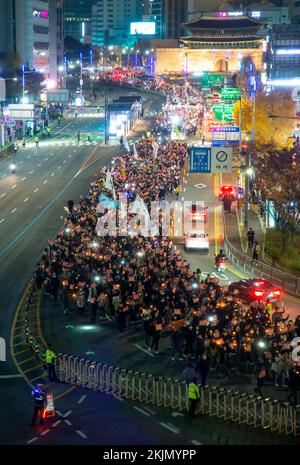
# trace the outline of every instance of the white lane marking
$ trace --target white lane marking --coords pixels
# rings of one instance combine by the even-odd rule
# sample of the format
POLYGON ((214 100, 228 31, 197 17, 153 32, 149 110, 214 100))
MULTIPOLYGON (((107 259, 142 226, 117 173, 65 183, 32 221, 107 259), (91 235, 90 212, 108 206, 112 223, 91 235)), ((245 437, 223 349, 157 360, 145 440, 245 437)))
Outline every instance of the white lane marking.
POLYGON ((71 426, 72 424, 69 420, 65 419, 67 420, 64 420, 67 425, 71 426))
POLYGON ((47 157, 43 160, 46 161, 48 160, 48 157, 47 157))
POLYGON ((25 200, 24 198, 24 202, 26 202, 30 199, 29 198, 28 196, 25 200))
POLYGON ((38 167, 41 167, 42 164, 40 164, 42 163, 38 164, 38 167))
POLYGON ((12 213, 14 213, 17 209, 18 208, 14 208, 11 212, 12 213))
POLYGON ((57 169, 61 169, 61 165, 60 167, 59 165, 57 169))
POLYGON ((176 418, 178 416, 184 416, 184 414, 179 412, 172 412, 172 416, 176 418))
POLYGON ((42 183, 45 184, 49 181, 47 180, 46 180, 42 183))
POLYGON ((31 158, 30 154, 28 157, 27 155, 27 159, 30 159, 31 158))
POLYGON ((37 440, 38 438, 39 437, 35 437, 33 438, 28 441, 27 440, 27 444, 29 444, 37 440))
POLYGON ((222 280, 228 280, 228 278, 225 274, 221 273, 219 273, 219 277, 216 272, 212 272, 211 274, 212 276, 222 280), (221 279, 220 277, 221 275, 221 279))
POLYGON ((113 398, 114 397, 119 400, 122 401, 124 401, 124 399, 119 396, 115 394, 113 394, 113 398))
POLYGON ((144 415, 149 417, 150 416, 152 415, 150 414, 142 409, 143 408, 140 408, 136 406, 133 407, 133 408, 138 411, 144 415))
POLYGON ((54 152, 53 152, 49 155, 54 155, 54 152))
POLYGON ((56 173, 51 173, 51 176, 54 176, 55 174, 56 173))
POLYGON ((20 180, 22 181, 26 180, 26 177, 24 177, 20 180))
POLYGON ((71 158, 72 155, 69 155, 68 158, 71 158))
POLYGON ((62 413, 58 410, 56 410, 56 413, 60 416, 62 416, 62 413))
POLYGON ((7 193, 3 193, 0 197, 1 198, 3 198, 6 194, 7 193))
POLYGON ((16 184, 12 186, 11 185, 11 189, 13 189, 18 185, 16 184))
POLYGON ((82 438, 87 439, 87 437, 82 431, 78 430, 76 430, 77 434, 81 436, 82 438))
POLYGON ((17 374, 13 374, 15 375, 0 375, 0 379, 5 379, 18 378, 22 376, 23 375, 17 374))
POLYGON ((191 444, 198 445, 204 445, 202 443, 196 440, 193 440, 189 442, 193 443, 191 444))
POLYGON ((5 173, 0 177, 3 178, 6 176, 6 173, 5 173))
POLYGON ((66 160, 64 160, 63 163, 64 165, 66 162, 66 160))
POLYGON ((72 410, 70 410, 64 415, 62 416, 65 418, 71 414, 72 412, 72 410))
POLYGON ((208 186, 202 183, 199 183, 193 186, 194 187, 195 187, 199 189, 202 189, 207 187, 208 186))
POLYGON ((20 161, 19 163, 20 165, 23 164, 23 161, 20 161))
POLYGON ((6 219, 1 219, 0 222, 0 224, 4 222, 5 220, 6 219))
POLYGON ((37 188, 33 191, 36 192, 40 189, 38 188, 37 188))
POLYGON ((144 407, 142 408, 151 414, 155 415, 156 413, 156 412, 147 407, 144 407))
POLYGON ((34 170, 33 170, 29 172, 29 174, 33 174, 34 172, 34 170))
POLYGON ((86 396, 87 395, 84 395, 78 400, 78 404, 80 404, 85 400, 86 396))
POLYGON ((44 431, 41 433, 41 436, 43 436, 49 432, 50 432, 50 429, 48 429, 44 431))
POLYGON ((53 423, 52 427, 56 427, 57 425, 61 423, 62 420, 58 420, 54 423, 53 423))
POLYGON ((175 434, 178 434, 180 431, 181 430, 172 425, 168 423, 159 422, 159 424, 165 428, 166 429, 167 429, 175 434))
POLYGON ((228 278, 224 273, 220 273, 221 276, 223 280, 228 280, 228 278))
POLYGON ((138 344, 133 344, 144 352, 153 357, 155 356, 149 351, 145 349, 138 344))

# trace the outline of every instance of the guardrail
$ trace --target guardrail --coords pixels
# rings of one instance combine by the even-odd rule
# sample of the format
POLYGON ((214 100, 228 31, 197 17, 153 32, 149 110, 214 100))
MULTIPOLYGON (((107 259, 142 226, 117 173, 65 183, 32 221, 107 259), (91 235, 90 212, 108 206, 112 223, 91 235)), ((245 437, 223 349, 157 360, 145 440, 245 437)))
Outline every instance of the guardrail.
MULTIPOLYGON (((130 369, 125 369, 75 356, 66 354, 59 354, 55 362, 57 376, 59 381, 91 390, 95 390, 127 399, 183 411, 187 411, 189 407, 188 394, 188 385, 180 379, 158 376, 130 369)), ((221 387, 207 386, 203 389, 199 388, 201 394, 199 409, 202 414, 222 420, 271 431, 281 434, 298 436, 300 432, 300 405, 292 406, 288 403, 239 392, 221 387)), ((24 327, 26 340, 37 359, 42 361, 45 348, 41 342, 32 334, 30 326, 30 314, 33 295, 36 290, 35 280, 33 278, 27 293, 25 323, 24 327)))
POLYGON ((30 346, 31 351, 35 354, 36 360, 40 360, 43 361, 43 357, 45 350, 45 348, 39 340, 35 337, 33 337, 30 327, 30 314, 32 303, 33 294, 36 290, 35 280, 31 279, 26 298, 25 317, 24 329, 26 341, 30 346))
POLYGON ((282 288, 286 292, 295 296, 300 297, 300 280, 293 276, 276 269, 262 262, 254 260, 250 257, 236 249, 228 240, 224 240, 224 245, 225 253, 231 263, 238 265, 246 271, 250 273, 255 277, 257 277, 268 280, 273 284, 282 288))
POLYGON ((7 144, 1 148, 0 149, 0 159, 8 154, 12 153, 14 150, 14 143, 9 143, 7 144))
POLYGON ((233 246, 227 236, 225 219, 223 220, 224 226, 224 245, 225 253, 231 263, 240 267, 254 276, 270 281, 273 285, 281 287, 286 292, 297 297, 300 297, 300 279, 266 264, 263 262, 254 260, 250 257, 237 249, 233 246))

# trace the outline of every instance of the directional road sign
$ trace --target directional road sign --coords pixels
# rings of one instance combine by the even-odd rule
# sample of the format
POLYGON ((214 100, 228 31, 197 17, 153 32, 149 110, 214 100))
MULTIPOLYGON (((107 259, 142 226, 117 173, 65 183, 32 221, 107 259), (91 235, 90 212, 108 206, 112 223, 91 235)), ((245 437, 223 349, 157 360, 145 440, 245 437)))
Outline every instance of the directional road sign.
POLYGON ((189 149, 190 159, 190 171, 193 173, 209 173, 211 172, 210 161, 210 148, 208 147, 192 147, 189 149))

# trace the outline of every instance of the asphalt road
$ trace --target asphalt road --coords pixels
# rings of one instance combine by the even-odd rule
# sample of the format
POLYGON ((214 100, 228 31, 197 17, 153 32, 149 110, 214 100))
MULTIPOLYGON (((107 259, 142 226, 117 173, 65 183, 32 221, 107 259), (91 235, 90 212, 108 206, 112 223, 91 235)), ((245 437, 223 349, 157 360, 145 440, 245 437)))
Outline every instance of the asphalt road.
MULTIPOLYGON (((81 118, 68 120, 61 132, 64 137, 40 142, 40 149, 28 145, 17 154, 18 168, 16 175, 11 175, 8 170, 9 159, 0 163, 0 260, 1 264, 0 285, 0 333, 8 342, 12 319, 18 301, 47 242, 63 224, 64 208, 69 198, 77 200, 80 194, 86 191, 95 174, 119 149, 112 146, 101 147, 85 142, 78 145, 76 136, 78 129, 89 131, 98 127, 98 123, 92 118, 81 118)), ((256 432, 246 437, 230 427, 213 423, 208 427, 209 420, 198 421, 196 426, 182 417, 172 417, 170 412, 125 401, 98 393, 88 392, 77 389, 65 394, 56 401, 55 405, 59 412, 55 419, 49 420, 45 426, 31 430, 28 425, 30 420, 32 406, 28 387, 21 378, 7 378, 7 376, 20 376, 9 356, 8 361, 0 364, 0 443, 25 444, 191 444, 260 443, 279 441, 274 435, 269 438, 256 432)), ((53 341, 58 350, 85 355, 89 351, 97 351, 97 358, 126 368, 129 362, 137 369, 148 366, 149 370, 158 373, 170 366, 169 358, 162 354, 154 361, 152 356, 144 354, 141 329, 133 327, 128 334, 119 336, 114 326, 101 324, 91 327, 88 316, 74 323, 72 316, 62 314, 62 307, 49 304, 43 319, 46 338, 53 341)), ((221 226, 219 204, 212 194, 216 188, 217 181, 210 176, 196 177, 189 175, 183 194, 184 200, 204 200, 209 208, 209 220, 206 226, 210 239, 210 252, 207 257, 192 253, 186 254, 193 268, 200 267, 203 272, 214 272, 215 237, 219 234, 221 226), (199 189, 193 186, 202 182, 206 187, 199 189)), ((147 100, 150 113, 158 108, 160 100, 148 95, 147 100)), ((228 269, 224 276, 220 276, 224 283, 237 278, 235 272, 228 269)), ((23 349, 22 327, 13 342, 19 344, 20 354, 23 349)), ((25 347, 23 366, 31 366, 25 347)), ((162 349, 167 350, 168 341, 162 341, 162 349)), ((141 131, 145 129, 145 123, 140 124, 141 131)), ((173 371, 178 373, 178 368, 174 364, 173 371)))
MULTIPOLYGON (((99 123, 99 119, 80 118, 80 111, 77 119, 71 120, 67 119, 66 123, 56 130, 51 138, 40 141, 39 148, 29 143, 18 151, 15 157, 17 164, 17 171, 15 175, 11 174, 9 168, 12 158, 0 161, 0 262, 1 266, 0 281, 0 335, 5 338, 7 345, 7 361, 0 364, 0 443, 24 443, 33 434, 28 427, 32 406, 29 388, 22 380, 10 356, 9 349, 10 331, 14 314, 22 293, 49 238, 54 237, 58 230, 63 225, 64 207, 69 199, 78 200, 80 195, 87 190, 97 171, 108 162, 113 155, 119 153, 118 145, 99 146, 94 143, 82 142, 78 144, 77 137, 78 130, 87 132, 97 130, 99 123), (61 133, 54 137, 57 130, 61 133)), ((151 127, 151 112, 155 113, 161 105, 162 100, 145 94, 146 122, 141 122, 131 134, 132 138, 140 136, 147 127, 151 127)), ((103 422, 116 421, 120 414, 120 406, 107 412, 107 419, 102 416, 103 422)), ((11 343, 19 346, 19 352, 23 352, 23 341, 24 343, 21 326, 11 343)), ((116 440, 122 443, 122 434, 116 440)), ((24 347, 24 358, 28 357, 24 347)), ((68 408, 68 399, 64 407, 68 408)), ((142 433, 142 426, 138 430, 142 433)))

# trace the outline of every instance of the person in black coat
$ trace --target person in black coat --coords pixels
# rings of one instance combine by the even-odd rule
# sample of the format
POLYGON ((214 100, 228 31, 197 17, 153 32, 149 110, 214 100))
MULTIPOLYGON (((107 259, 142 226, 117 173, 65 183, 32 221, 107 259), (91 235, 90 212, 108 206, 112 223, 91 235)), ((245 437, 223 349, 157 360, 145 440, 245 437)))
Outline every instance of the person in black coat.
POLYGON ((145 341, 145 346, 149 349, 151 337, 153 337, 155 333, 155 328, 153 320, 150 318, 148 317, 144 319, 144 323, 145 341))
POLYGON ((209 370, 209 360, 207 356, 205 355, 203 355, 198 362, 196 367, 196 371, 200 374, 201 380, 201 386, 204 390, 205 387, 208 374, 209 370))
POLYGON ((299 390, 300 386, 300 367, 292 367, 289 373, 289 381, 290 391, 291 391, 288 397, 289 402, 293 397, 293 403, 295 407, 297 404, 297 390, 299 390))

